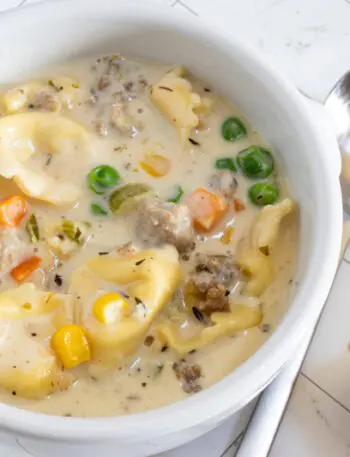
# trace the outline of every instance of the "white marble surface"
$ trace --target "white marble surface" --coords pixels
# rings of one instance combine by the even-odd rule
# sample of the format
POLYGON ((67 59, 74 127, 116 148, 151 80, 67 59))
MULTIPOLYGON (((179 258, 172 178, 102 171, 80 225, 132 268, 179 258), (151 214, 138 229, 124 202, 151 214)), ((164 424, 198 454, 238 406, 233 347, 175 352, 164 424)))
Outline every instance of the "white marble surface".
MULTIPOLYGON (((350 67, 350 0, 152 0, 183 11, 205 17, 256 47, 289 76, 303 93, 314 100, 322 101, 335 80, 350 67)), ((347 291, 350 274, 350 250, 342 263, 338 275, 297 382, 268 457, 350 457, 350 354, 348 345, 350 341, 350 304, 347 291)), ((178 450, 163 454, 162 457, 189 457, 198 454, 198 448, 202 457, 234 457, 239 438, 232 444, 232 424, 230 420, 218 430, 201 439, 200 444, 194 442, 178 450)), ((0 457, 24 457, 31 454, 10 442, 0 442, 0 457)), ((0 11, 24 4, 42 0, 0 0, 0 11)), ((252 405, 241 416, 242 431, 252 411, 252 405)))

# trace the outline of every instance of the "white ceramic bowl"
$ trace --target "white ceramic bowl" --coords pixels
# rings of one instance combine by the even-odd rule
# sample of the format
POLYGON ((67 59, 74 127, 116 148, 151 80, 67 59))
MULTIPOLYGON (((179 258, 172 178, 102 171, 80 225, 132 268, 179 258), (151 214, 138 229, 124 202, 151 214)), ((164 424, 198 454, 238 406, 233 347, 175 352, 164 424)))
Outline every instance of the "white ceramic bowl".
POLYGON ((96 419, 86 419, 55 417, 20 410, 4 404, 0 404, 0 428, 23 437, 36 455, 64 456, 100 456, 137 457, 150 455, 181 444, 195 438, 216 426, 251 400, 271 381, 292 354, 302 337, 304 329, 313 321, 329 292, 338 262, 342 225, 342 214, 340 190, 338 181, 339 163, 336 150, 332 152, 324 146, 322 132, 315 127, 307 107, 296 89, 267 64, 257 53, 232 37, 220 33, 197 19, 181 15, 165 7, 160 8, 140 2, 123 3, 105 0, 90 2, 86 0, 50 1, 4 14, 0 18, 0 83, 6 83, 20 77, 24 73, 60 60, 88 54, 119 52, 129 55, 182 63, 213 87, 219 90, 237 104, 251 122, 269 138, 278 151, 282 164, 288 175, 293 194, 300 203, 301 213, 301 250, 298 274, 299 288, 280 326, 265 344, 244 364, 214 386, 184 401, 153 411, 127 416, 96 419))

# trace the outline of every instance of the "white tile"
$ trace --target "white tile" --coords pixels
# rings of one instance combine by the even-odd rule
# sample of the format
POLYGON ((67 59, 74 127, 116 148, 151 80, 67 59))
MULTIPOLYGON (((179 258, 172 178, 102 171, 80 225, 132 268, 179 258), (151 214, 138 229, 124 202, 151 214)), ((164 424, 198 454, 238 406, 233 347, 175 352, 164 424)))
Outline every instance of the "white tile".
POLYGON ((231 33, 255 46, 280 67, 282 71, 292 79, 301 90, 310 96, 321 101, 341 74, 348 70, 349 62, 350 31, 349 27, 350 5, 347 0, 247 0, 243 1, 223 0, 181 0, 189 7, 203 17, 215 22, 220 29, 225 28, 227 33, 231 33))
POLYGON ((303 366, 302 371, 310 378, 348 408, 350 409, 350 390, 349 386, 350 374, 350 354, 349 350, 350 334, 350 307, 349 296, 350 264, 343 261, 340 268, 326 306, 321 318, 303 366))
POLYGON ((350 414, 304 377, 300 376, 297 382, 288 407, 269 455, 269 457, 350 457, 350 414))
POLYGON ((21 2, 21 0, 0 0, 0 12, 4 11, 11 8, 17 7, 21 2))

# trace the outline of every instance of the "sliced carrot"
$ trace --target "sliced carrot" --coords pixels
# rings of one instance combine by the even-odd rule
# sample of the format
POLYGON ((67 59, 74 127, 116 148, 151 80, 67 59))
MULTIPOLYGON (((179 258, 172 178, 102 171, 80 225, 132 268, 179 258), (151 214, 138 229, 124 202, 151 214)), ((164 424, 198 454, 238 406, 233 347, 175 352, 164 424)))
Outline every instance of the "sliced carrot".
POLYGON ((27 208, 27 203, 24 197, 20 196, 14 196, 0 201, 0 226, 13 227, 18 226, 20 222, 26 214, 27 208))
POLYGON ((39 267, 41 262, 41 258, 36 256, 32 256, 34 257, 29 258, 26 260, 17 265, 16 267, 11 270, 10 274, 14 280, 18 282, 22 282, 24 280, 33 272, 39 267))
POLYGON ((211 229, 219 220, 227 210, 228 206, 223 199, 219 196, 210 192, 203 188, 198 188, 191 194, 187 200, 187 204, 191 213, 195 225, 200 229, 207 231, 211 229))
POLYGON ((242 211, 246 209, 246 207, 243 202, 239 199, 234 199, 234 207, 236 212, 238 212, 242 211))
POLYGON ((170 168, 170 160, 165 157, 161 155, 157 154, 149 154, 145 156, 144 160, 140 162, 140 166, 149 174, 154 177, 161 177, 165 175, 169 172, 170 168))

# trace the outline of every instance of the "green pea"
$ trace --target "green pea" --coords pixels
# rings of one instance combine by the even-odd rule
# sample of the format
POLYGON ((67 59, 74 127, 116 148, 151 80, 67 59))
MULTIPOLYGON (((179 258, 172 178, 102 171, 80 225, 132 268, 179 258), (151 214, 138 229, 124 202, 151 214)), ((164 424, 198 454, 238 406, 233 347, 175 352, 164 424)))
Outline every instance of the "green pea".
POLYGON ((138 183, 132 183, 124 186, 116 190, 110 195, 109 200, 109 206, 112 212, 116 212, 127 200, 132 199, 150 191, 150 187, 144 184, 138 183))
POLYGON ((223 122, 221 127, 221 131, 223 138, 227 141, 235 141, 242 138, 246 136, 247 131, 245 126, 242 121, 238 118, 234 117, 229 117, 223 122))
POLYGON ((274 168, 274 160, 270 152, 266 149, 259 146, 251 146, 239 152, 236 159, 238 165, 244 175, 250 178, 254 178, 259 179, 268 177, 272 172, 274 168))
POLYGON ((89 188, 93 191, 98 194, 102 194, 109 188, 116 186, 120 179, 120 176, 116 169, 108 165, 100 165, 91 170, 88 176, 88 182, 89 188))
POLYGON ((279 196, 279 189, 275 185, 268 183, 261 182, 254 185, 249 188, 248 192, 250 199, 255 205, 262 206, 275 203, 279 196))
POLYGON ((221 170, 229 170, 233 172, 236 172, 237 170, 236 164, 232 158, 222 158, 217 160, 216 159, 215 165, 216 169, 221 170))
POLYGON ((176 190, 172 197, 171 197, 166 201, 174 203, 178 203, 182 197, 184 193, 183 188, 181 186, 177 186, 176 190))
POLYGON ((104 208, 98 204, 94 203, 92 203, 90 209, 91 207, 91 213, 96 216, 103 216, 108 215, 108 211, 104 208))

